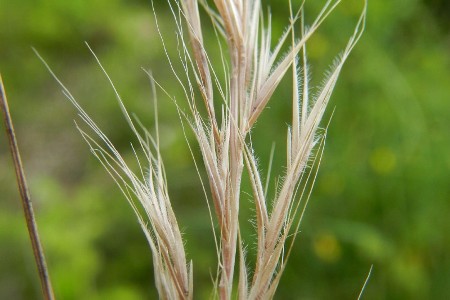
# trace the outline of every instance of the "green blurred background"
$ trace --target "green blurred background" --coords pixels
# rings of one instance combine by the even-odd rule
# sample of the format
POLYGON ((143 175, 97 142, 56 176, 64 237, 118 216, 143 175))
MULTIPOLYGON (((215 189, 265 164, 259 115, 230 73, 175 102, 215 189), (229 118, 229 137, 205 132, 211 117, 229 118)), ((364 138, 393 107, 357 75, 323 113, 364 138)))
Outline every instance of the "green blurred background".
MULTIPOLYGON (((370 266, 375 266, 363 299, 450 299, 450 137, 450 3, 446 0, 369 0, 366 32, 344 68, 331 102, 329 112, 335 109, 316 186, 293 253, 277 294, 278 299, 356 299, 370 266)), ((182 102, 180 89, 170 72, 156 30, 150 2, 146 0, 39 1, 25 0, 0 0, 0 71, 4 80, 30 186, 39 227, 57 299, 156 299, 149 248, 132 212, 113 182, 91 154, 75 128, 73 120, 79 120, 74 109, 31 49, 34 46, 126 157, 132 159, 131 134, 122 117, 112 90, 83 41, 90 44, 111 76, 130 111, 135 113, 149 129, 154 129, 150 84, 141 67, 152 70, 157 80, 182 102)), ((216 264, 214 247, 206 204, 195 169, 186 144, 174 104, 160 93, 159 114, 163 153, 167 169, 171 198, 185 236, 188 258, 194 260, 195 294, 198 299, 208 298, 216 264)), ((21 209, 6 138, 2 132, 0 139, 0 299, 40 299, 40 289, 21 209)), ((363 5, 362 0, 344 0, 312 39, 309 48, 313 83, 318 83, 351 34, 363 5)), ((282 172, 286 125, 289 119, 289 82, 284 82, 257 125, 253 139, 263 170, 267 165, 271 139, 276 143, 275 171, 282 172)), ((172 19, 164 0, 154 2, 171 55, 176 55, 172 19)), ((279 35, 288 21, 288 2, 271 0, 274 34, 279 35)), ((252 249, 250 196, 244 195, 242 222, 251 253, 252 249)), ((306 6, 309 24, 324 1, 309 1, 306 6)), ((213 34, 207 31, 206 40, 214 43, 213 34)), ((244 191, 250 191, 244 182, 244 191)))

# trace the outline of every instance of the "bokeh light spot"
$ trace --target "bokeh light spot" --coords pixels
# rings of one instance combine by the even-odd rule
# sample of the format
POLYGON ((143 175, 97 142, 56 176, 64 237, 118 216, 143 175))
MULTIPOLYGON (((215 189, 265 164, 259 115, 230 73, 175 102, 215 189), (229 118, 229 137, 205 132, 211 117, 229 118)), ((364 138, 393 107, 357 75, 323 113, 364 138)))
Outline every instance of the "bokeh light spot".
POLYGON ((384 147, 379 147, 374 150, 371 154, 369 160, 371 166, 374 171, 379 174, 384 175, 391 173, 395 168, 397 163, 397 159, 395 154, 390 148, 384 147))
POLYGON ((319 233, 315 238, 313 242, 313 246, 314 252, 320 260, 330 263, 334 263, 338 261, 341 256, 341 247, 339 242, 333 234, 329 233, 319 233))

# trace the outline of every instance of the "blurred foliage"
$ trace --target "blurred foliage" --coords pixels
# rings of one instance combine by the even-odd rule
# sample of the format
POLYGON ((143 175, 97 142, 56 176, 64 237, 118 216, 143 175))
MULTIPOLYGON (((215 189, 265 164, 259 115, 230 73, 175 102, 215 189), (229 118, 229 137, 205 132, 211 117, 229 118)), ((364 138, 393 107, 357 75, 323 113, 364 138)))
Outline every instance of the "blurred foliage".
MULTIPOLYGON (((329 112, 334 111, 319 175, 301 230, 277 295, 279 299, 356 299, 371 264, 374 268, 364 299, 448 299, 450 276, 450 186, 448 176, 450 169, 450 118, 450 49, 449 2, 445 0, 370 0, 366 32, 345 66, 333 96, 329 112)), ((140 68, 151 69, 158 81, 182 102, 181 92, 168 67, 156 29, 150 2, 117 0, 63 1, 0 0, 0 70, 4 79, 30 185, 40 230, 57 296, 61 299, 154 299, 157 295, 154 287, 150 251, 131 210, 112 181, 90 154, 71 121, 77 118, 75 111, 31 49, 35 47, 122 152, 132 161, 130 142, 134 140, 122 117, 111 88, 83 41, 87 41, 102 61, 131 112, 135 112, 143 123, 152 130, 153 116, 149 80, 140 68)), ((164 155, 172 200, 183 230, 189 259, 194 259, 195 295, 201 300, 209 296, 216 263, 211 227, 204 197, 174 105, 160 93, 159 116, 164 155)), ((5 136, 1 134, 0 146, 0 299, 40 299, 40 290, 19 202, 5 136)), ((314 84, 321 84, 322 75, 345 44, 352 31, 362 7, 362 0, 348 0, 343 2, 311 40, 309 51, 314 84)), ((267 167, 270 150, 268 139, 276 142, 275 173, 282 174, 286 125, 289 120, 289 84, 287 80, 279 90, 253 132, 253 141, 263 169, 267 167)), ((171 15, 164 0, 154 2, 168 48, 175 57, 176 43, 171 15)), ((265 1, 271 5, 275 35, 281 33, 288 22, 288 1, 265 1)), ((252 215, 250 197, 243 195, 242 221, 250 252, 254 247, 249 219, 252 215)), ((324 1, 308 1, 307 9, 309 23, 324 1)), ((206 38, 214 44, 214 33, 206 32, 206 38)))

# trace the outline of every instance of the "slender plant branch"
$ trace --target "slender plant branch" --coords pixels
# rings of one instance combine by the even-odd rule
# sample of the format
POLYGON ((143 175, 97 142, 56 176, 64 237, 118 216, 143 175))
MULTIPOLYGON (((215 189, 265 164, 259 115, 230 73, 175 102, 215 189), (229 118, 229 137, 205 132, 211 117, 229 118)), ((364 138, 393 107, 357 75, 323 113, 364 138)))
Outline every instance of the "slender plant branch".
POLYGON ((358 297, 357 300, 360 300, 361 299, 367 285, 371 276, 372 271, 373 269, 373 265, 371 265, 370 269, 363 285, 360 292, 358 297))
POLYGON ((2 78, 0 73, 0 103, 7 136, 9 141, 10 149, 15 169, 17 183, 21 197, 23 209, 27 226, 40 279, 44 299, 49 300, 55 299, 49 274, 45 259, 44 252, 40 240, 29 191, 27 184, 16 138, 12 120, 10 114, 6 95, 3 84, 2 78))

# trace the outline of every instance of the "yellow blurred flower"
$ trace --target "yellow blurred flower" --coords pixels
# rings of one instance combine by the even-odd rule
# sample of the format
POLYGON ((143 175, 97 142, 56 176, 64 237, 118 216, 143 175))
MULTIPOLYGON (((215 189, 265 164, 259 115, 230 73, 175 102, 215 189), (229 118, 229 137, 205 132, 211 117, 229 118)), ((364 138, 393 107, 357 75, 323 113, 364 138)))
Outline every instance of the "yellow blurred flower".
POLYGON ((329 233, 321 233, 316 236, 313 242, 313 249, 318 258, 325 262, 332 263, 337 262, 341 257, 341 247, 339 242, 333 234, 329 233))
POLYGON ((371 154, 369 160, 371 166, 374 171, 379 174, 384 175, 391 173, 395 169, 397 161, 396 155, 390 148, 386 147, 379 147, 374 150, 371 154))

